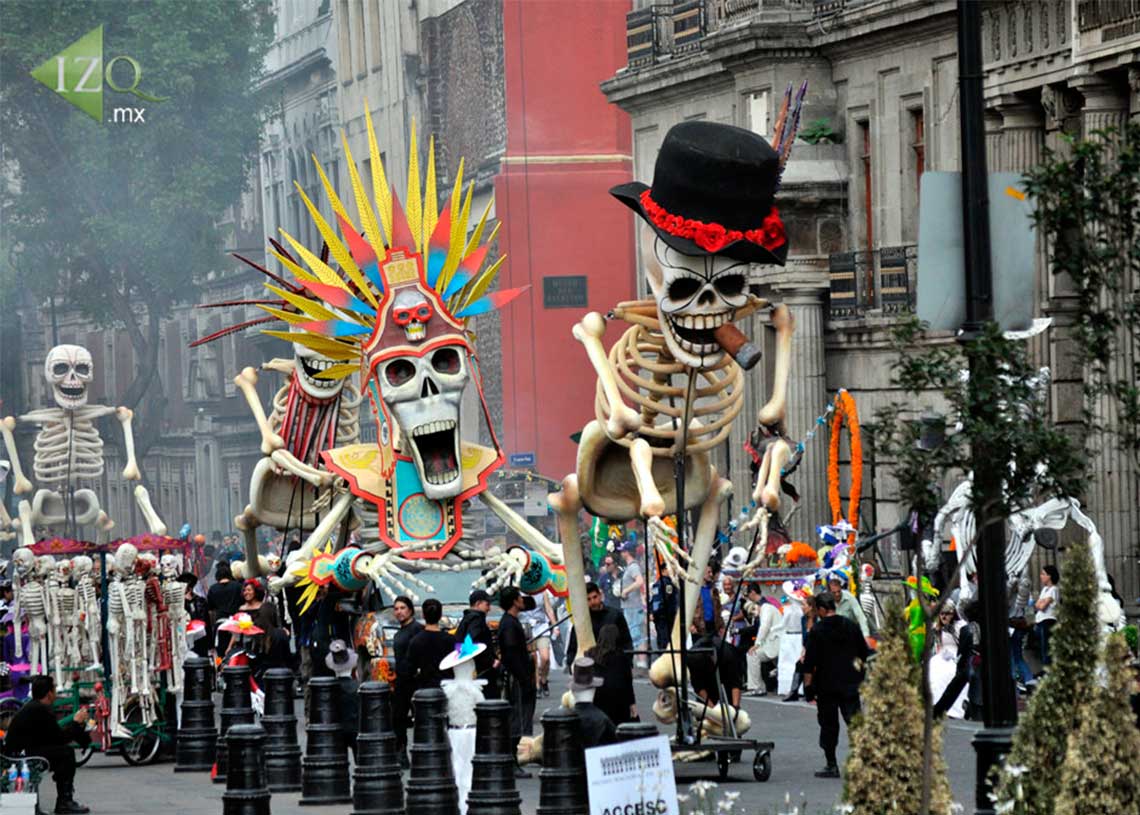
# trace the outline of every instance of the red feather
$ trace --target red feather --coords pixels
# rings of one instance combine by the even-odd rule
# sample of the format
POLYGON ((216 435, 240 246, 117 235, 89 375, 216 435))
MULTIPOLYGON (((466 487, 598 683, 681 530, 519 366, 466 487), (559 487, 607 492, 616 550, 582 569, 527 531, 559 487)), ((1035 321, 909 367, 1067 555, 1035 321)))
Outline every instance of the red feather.
POLYGON ((232 253, 234 257, 263 274, 294 293, 300 293, 303 289, 295 284, 289 282, 260 265, 236 253, 232 253))
POLYGON ((401 248, 413 254, 416 249, 415 240, 410 230, 404 210, 396 193, 393 190, 392 201, 392 242, 390 248, 401 248))
POLYGON ((279 318, 272 316, 264 316, 222 329, 190 343, 190 347, 197 347, 217 339, 253 326, 275 321, 279 318))
POLYGON ((345 238, 354 261, 358 268, 363 268, 376 261, 375 252, 371 246, 353 227, 347 220, 338 214, 337 217, 341 233, 345 238))

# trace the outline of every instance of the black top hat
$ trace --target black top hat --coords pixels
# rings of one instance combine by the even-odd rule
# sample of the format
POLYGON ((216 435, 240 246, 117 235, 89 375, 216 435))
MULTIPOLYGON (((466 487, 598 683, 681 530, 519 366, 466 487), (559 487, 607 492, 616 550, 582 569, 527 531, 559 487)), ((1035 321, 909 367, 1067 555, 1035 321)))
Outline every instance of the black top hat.
POLYGON ((600 687, 604 684, 604 679, 595 676, 595 663, 593 659, 588 657, 578 657, 573 663, 570 690, 583 690, 600 687))
POLYGON ((788 249, 784 226, 773 203, 781 171, 779 155, 762 136, 741 128, 701 120, 677 124, 667 132, 657 158, 651 187, 636 181, 614 187, 609 192, 644 218, 664 242, 686 255, 723 255, 746 262, 784 265, 788 249))

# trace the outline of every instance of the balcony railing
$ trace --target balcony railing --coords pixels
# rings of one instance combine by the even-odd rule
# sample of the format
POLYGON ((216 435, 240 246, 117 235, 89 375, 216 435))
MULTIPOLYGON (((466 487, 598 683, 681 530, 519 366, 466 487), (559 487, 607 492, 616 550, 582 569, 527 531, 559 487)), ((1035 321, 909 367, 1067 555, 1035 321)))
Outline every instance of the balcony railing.
POLYGON ((650 66, 663 59, 700 49, 699 43, 707 32, 706 3, 702 0, 679 0, 670 4, 656 4, 627 13, 627 62, 629 68, 640 68, 650 66))
POLYGON ((868 311, 876 310, 883 315, 901 314, 913 310, 915 290, 917 249, 914 245, 899 246, 831 254, 829 259, 830 287, 829 319, 833 321, 857 319, 866 316, 868 311))

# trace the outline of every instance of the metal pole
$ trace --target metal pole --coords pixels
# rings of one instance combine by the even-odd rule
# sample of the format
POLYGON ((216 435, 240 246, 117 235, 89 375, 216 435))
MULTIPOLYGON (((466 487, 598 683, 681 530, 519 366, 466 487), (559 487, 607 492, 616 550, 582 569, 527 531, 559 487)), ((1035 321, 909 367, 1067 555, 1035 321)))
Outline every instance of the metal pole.
MULTIPOLYGON (((983 76, 981 42, 981 4, 973 0, 958 0, 958 39, 962 156, 962 193, 966 298, 966 317, 962 339, 970 361, 969 410, 975 420, 997 420, 995 401, 980 398, 998 373, 987 360, 969 351, 985 323, 993 318, 992 281, 984 125, 983 76)), ((993 803, 989 800, 991 771, 1009 751, 1017 718, 1016 701, 1011 674, 1007 632, 1008 612, 1004 555, 1005 543, 1004 519, 991 517, 990 503, 1001 491, 1001 462, 990 459, 978 445, 973 445, 973 505, 978 524, 978 600, 981 606, 984 728, 973 738, 976 755, 975 809, 978 815, 993 815, 993 803)))

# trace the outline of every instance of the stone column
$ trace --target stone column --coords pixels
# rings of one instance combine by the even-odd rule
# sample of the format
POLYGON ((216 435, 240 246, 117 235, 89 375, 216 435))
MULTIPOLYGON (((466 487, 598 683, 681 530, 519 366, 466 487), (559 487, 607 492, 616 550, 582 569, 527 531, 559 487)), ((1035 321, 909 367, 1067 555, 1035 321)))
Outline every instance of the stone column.
MULTIPOLYGON (((1114 435, 1097 433, 1087 446, 1095 456, 1093 464, 1095 479, 1088 490, 1087 501, 1090 514, 1105 542, 1108 569, 1112 570, 1114 557, 1131 556, 1132 545, 1140 534, 1140 513, 1137 469, 1131 458, 1121 451, 1114 435)), ((1096 131, 1112 127, 1120 129, 1126 125, 1129 114, 1129 95, 1125 89, 1097 75, 1088 75, 1071 79, 1070 83, 1085 100, 1081 111, 1082 137, 1093 138, 1096 131)), ((1111 427, 1118 421, 1115 401, 1101 398, 1091 408, 1097 420, 1111 427)), ((1110 364, 1108 375, 1114 380, 1126 378, 1130 372, 1128 359, 1116 359, 1110 364)), ((1137 282, 1126 277, 1121 280, 1120 291, 1132 291, 1137 282)), ((1118 337, 1118 347, 1127 348, 1129 344, 1127 337, 1118 337)))
POLYGON ((987 108, 984 115, 986 154, 987 167, 989 172, 995 172, 1005 169, 1002 162, 1003 156, 1002 145, 1003 141, 1002 116, 998 111, 992 108, 987 108))
MULTIPOLYGON (((774 286, 776 296, 788 306, 795 319, 795 331, 792 347, 786 425, 789 437, 801 442, 809 431, 819 433, 814 421, 826 407, 828 400, 824 337, 827 282, 805 274, 774 286)), ((808 450, 791 480, 801 495, 800 508, 791 522, 789 530, 795 539, 810 540, 816 524, 830 522, 827 496, 826 445, 808 444, 808 450)), ((781 513, 786 514, 792 503, 787 498, 788 509, 781 513)))
MULTIPOLYGON (((996 99, 996 107, 1002 118, 1001 169, 1007 172, 1023 173, 1041 163, 1045 139, 1045 116, 1041 106, 1013 94, 1004 94, 996 99)), ((1038 317, 1042 315, 1048 296, 1048 261, 1043 240, 1038 240, 1037 262, 1035 272, 1035 297, 1033 316, 1038 317)), ((1037 365, 1046 365, 1048 356, 1047 338, 1043 333, 1030 341, 1030 359, 1037 365)))

